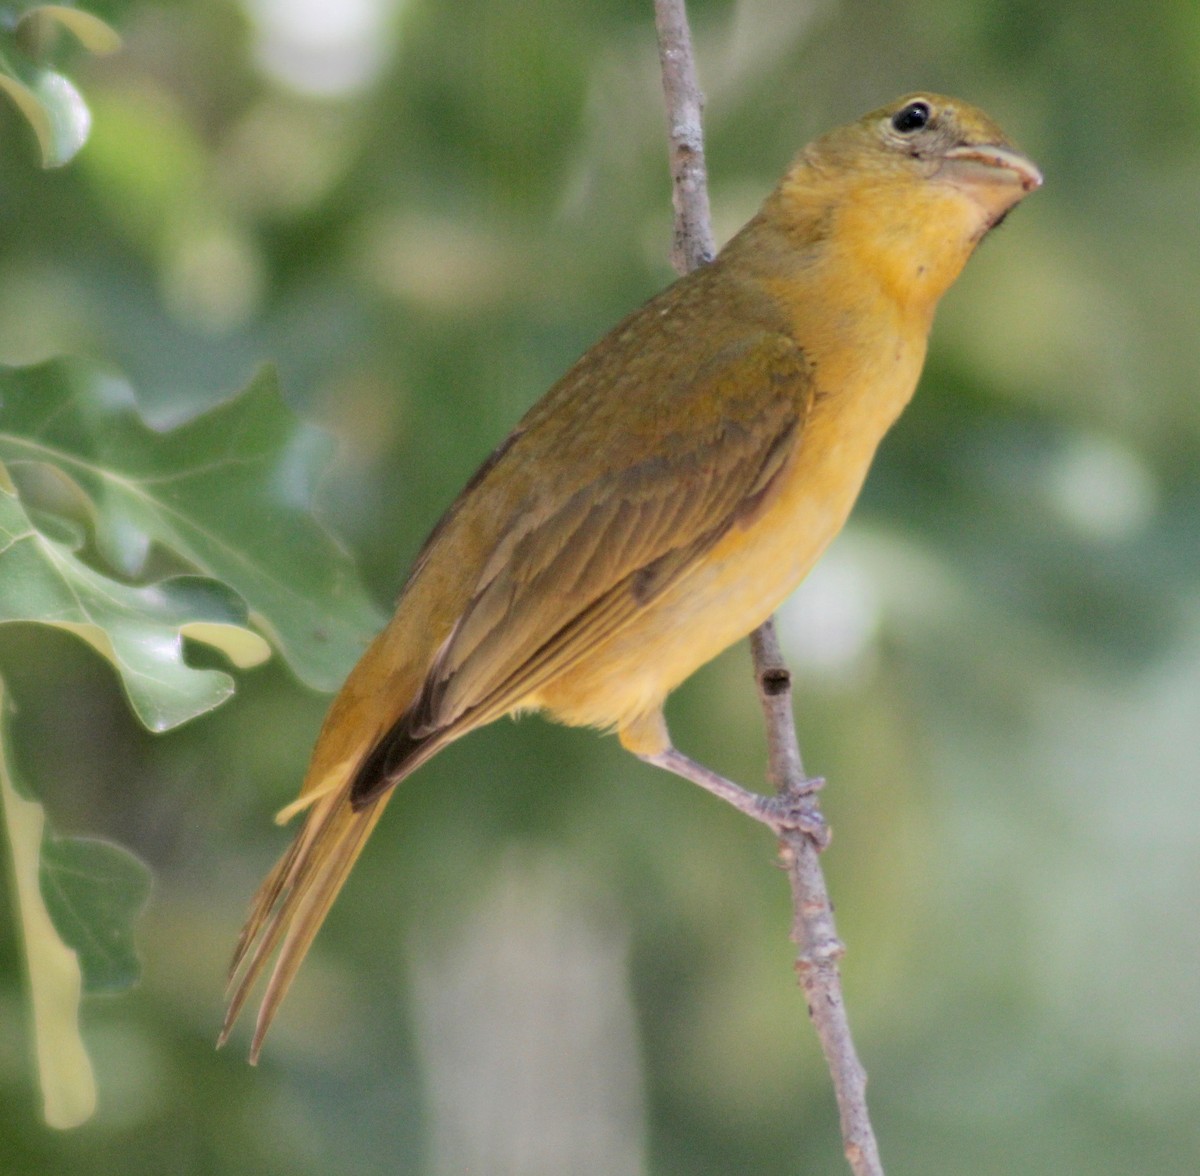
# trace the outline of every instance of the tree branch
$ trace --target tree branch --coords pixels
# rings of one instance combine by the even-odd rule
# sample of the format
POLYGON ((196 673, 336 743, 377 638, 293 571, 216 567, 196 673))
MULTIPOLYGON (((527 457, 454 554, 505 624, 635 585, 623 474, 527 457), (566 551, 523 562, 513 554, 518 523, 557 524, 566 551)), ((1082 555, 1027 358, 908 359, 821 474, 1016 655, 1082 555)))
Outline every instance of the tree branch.
POLYGON ((703 96, 698 84, 685 0, 655 0, 655 15, 668 127, 673 206, 675 213, 671 260, 676 270, 682 275, 711 261, 715 254, 708 194, 702 123, 703 96))
MULTIPOLYGON (((781 860, 789 877, 793 906, 792 938, 799 949, 795 967, 832 1079, 839 1111, 845 1155, 855 1176, 883 1176, 883 1170, 866 1103, 866 1075, 855 1050, 843 998, 838 962, 846 950, 837 933, 819 853, 826 846, 798 829, 781 835, 781 860)), ((809 779, 804 772, 794 723, 790 673, 783 661, 772 618, 751 635, 751 649, 767 730, 770 778, 779 795, 796 799, 805 809, 806 824, 820 828, 822 820, 815 790, 822 782, 809 779)))
MULTIPOLYGON (((838 1105, 845 1156, 855 1176, 884 1176, 865 1100, 866 1075, 853 1046, 843 999, 838 962, 846 949, 838 937, 818 853, 828 844, 828 833, 813 835, 796 829, 781 835, 781 859, 789 878, 793 903, 792 937, 798 948, 796 969, 831 1076, 838 1105)), ((682 274, 710 261, 715 253, 708 200, 701 117, 703 100, 697 79, 684 0, 655 0, 656 25, 668 122, 675 219, 672 262, 682 274)), ((809 779, 804 772, 792 712, 790 673, 783 661, 772 619, 750 636, 756 677, 767 730, 770 778, 780 796, 800 806, 806 829, 825 830, 815 792, 822 782, 809 779)))

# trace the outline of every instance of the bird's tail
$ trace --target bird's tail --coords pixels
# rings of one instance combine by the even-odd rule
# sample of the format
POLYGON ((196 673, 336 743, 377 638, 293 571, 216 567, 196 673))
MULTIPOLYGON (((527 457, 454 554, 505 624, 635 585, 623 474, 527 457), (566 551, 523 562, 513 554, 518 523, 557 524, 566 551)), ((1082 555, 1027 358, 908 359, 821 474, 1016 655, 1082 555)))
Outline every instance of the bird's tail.
POLYGON ((250 993, 279 948, 257 1019, 249 1059, 255 1064, 267 1032, 319 928, 392 793, 388 790, 357 811, 352 807, 348 782, 325 792, 310 793, 280 815, 284 818, 297 808, 312 805, 295 840, 260 887, 236 947, 230 970, 228 1011, 217 1045, 225 1043, 250 993))

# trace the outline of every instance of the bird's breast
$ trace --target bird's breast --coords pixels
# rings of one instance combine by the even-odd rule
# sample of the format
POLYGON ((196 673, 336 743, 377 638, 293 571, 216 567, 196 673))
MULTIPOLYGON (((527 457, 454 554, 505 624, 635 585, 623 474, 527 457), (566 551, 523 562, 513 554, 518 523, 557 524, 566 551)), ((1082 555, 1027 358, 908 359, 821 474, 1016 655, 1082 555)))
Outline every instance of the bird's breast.
POLYGON ((859 493, 880 440, 913 393, 924 357, 924 336, 910 340, 893 333, 873 347, 828 352, 816 362, 817 393, 794 450, 775 489, 755 516, 732 529, 717 545, 662 596, 649 603, 631 623, 582 662, 545 687, 529 704, 544 707, 562 722, 620 728, 660 708, 667 694, 699 667, 761 624, 794 590, 844 524, 859 493))

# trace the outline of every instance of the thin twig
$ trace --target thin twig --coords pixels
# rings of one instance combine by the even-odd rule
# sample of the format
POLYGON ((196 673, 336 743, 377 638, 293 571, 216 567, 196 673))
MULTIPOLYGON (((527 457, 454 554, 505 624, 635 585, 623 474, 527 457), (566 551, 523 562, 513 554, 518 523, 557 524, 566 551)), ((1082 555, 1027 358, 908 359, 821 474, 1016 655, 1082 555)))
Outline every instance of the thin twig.
POLYGON ((711 261, 715 254, 708 194, 702 123, 703 96, 699 87, 684 0, 655 0, 655 14, 662 76, 667 114, 674 213, 674 235, 671 260, 677 271, 683 274, 711 261))
MULTIPOLYGON (((844 1151, 855 1176, 882 1176, 883 1170, 866 1103, 866 1075, 855 1050, 845 1008, 838 963, 845 949, 837 934, 830 900, 819 858, 821 847, 811 836, 796 829, 781 836, 781 859, 789 878, 793 903, 792 938, 798 949, 796 970, 833 1082, 840 1117, 844 1151)), ((795 798, 805 809, 806 822, 820 828, 821 818, 814 782, 804 772, 794 723, 790 673, 784 663, 772 619, 751 634, 751 649, 767 730, 770 777, 779 794, 795 798)))
MULTIPOLYGON (((845 1156, 855 1176, 884 1176, 866 1105, 866 1075, 856 1053, 846 1017, 838 963, 845 949, 838 937, 819 855, 829 838, 797 830, 781 836, 781 859, 789 878, 793 902, 792 937, 798 948, 796 970, 832 1079, 838 1105, 845 1156)), ((715 254, 709 211, 701 118, 703 100, 697 79, 684 0, 655 0, 655 13, 669 130, 675 221, 672 262, 682 274, 710 261, 715 254)), ((805 829, 824 829, 816 794, 820 782, 809 779, 804 772, 793 717, 790 673, 784 664, 772 619, 750 636, 754 667, 767 730, 770 778, 778 793, 803 807, 805 829)))

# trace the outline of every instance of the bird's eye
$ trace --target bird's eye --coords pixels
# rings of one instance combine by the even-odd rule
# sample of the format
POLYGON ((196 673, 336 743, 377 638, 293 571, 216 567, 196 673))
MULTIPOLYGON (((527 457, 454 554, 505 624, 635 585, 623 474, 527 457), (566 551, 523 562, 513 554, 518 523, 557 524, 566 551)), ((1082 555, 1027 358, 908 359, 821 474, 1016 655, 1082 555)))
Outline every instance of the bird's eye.
POLYGON ((932 114, 930 106, 926 102, 918 100, 907 104, 893 116, 891 121, 893 129, 902 134, 912 134, 924 128, 930 121, 932 114))

